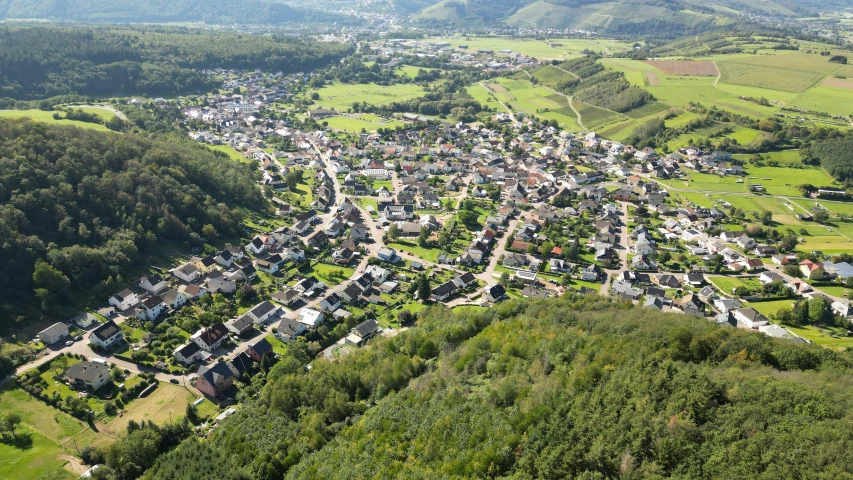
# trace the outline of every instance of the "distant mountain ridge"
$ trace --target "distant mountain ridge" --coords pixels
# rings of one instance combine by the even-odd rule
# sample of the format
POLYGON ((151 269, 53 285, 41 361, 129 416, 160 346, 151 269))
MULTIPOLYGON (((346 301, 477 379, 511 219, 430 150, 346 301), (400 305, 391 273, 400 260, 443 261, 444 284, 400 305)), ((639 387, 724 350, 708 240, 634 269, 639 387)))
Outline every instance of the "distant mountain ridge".
POLYGON ((303 21, 307 18, 304 12, 283 4, 252 0, 235 0, 229 1, 207 0, 0 0, 0 19, 32 19, 65 20, 88 22, 201 22, 213 24, 272 24, 303 21))
MULTIPOLYGON (((564 29, 568 28, 607 31, 642 32, 643 28, 664 28, 671 26, 695 27, 703 24, 712 25, 729 23, 738 16, 747 13, 790 17, 814 14, 815 4, 801 0, 772 0, 761 2, 753 2, 746 0, 722 0, 711 2, 698 0, 520 0, 442 0, 423 8, 412 16, 413 20, 424 23, 447 24, 463 27, 471 27, 492 24, 503 24, 518 27, 555 28, 564 29)), ((410 11, 416 4, 423 4, 424 0, 396 0, 401 9, 410 11)))

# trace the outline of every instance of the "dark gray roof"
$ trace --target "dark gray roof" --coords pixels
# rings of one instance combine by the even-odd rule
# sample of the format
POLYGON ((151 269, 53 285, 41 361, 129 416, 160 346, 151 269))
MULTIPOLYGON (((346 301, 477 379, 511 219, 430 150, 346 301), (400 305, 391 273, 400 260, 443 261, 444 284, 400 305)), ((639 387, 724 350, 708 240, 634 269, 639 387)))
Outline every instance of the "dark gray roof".
POLYGON ((370 319, 359 324, 355 326, 351 331, 362 338, 372 335, 377 332, 379 328, 378 324, 375 319, 370 319))
POLYGON ((91 382, 100 375, 109 375, 109 369, 106 365, 89 361, 82 361, 71 366, 66 370, 64 375, 69 378, 82 381, 91 382))
POLYGON ((117 334, 121 334, 120 328, 116 325, 114 321, 110 320, 94 330, 92 334, 101 341, 105 341, 110 338, 117 334))

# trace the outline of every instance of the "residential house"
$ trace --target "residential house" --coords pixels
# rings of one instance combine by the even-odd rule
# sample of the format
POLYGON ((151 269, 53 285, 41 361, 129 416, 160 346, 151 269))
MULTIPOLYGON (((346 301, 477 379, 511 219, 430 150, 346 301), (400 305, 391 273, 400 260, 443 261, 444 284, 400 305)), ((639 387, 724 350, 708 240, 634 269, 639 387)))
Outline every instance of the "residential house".
POLYGON ((699 273, 685 273, 682 278, 683 283, 691 286, 692 287, 698 287, 702 286, 705 282, 703 274, 699 273))
POLYGON ((138 303, 139 303, 139 298, 137 294, 129 289, 125 289, 109 298, 108 303, 115 307, 120 311, 124 311, 129 309, 138 303))
POLYGON ((581 274, 581 278, 583 281, 587 281, 598 282, 603 272, 601 270, 598 266, 594 264, 590 264, 582 270, 581 274))
POLYGON ((826 273, 823 267, 823 264, 819 262, 814 262, 810 260, 806 259, 799 263, 800 269, 804 277, 809 280, 821 279, 825 277, 826 273))
POLYGON ((170 270, 170 273, 177 278, 185 282, 190 283, 194 282, 202 276, 202 274, 194 264, 188 262, 181 266, 170 270))
POLYGON ((740 308, 733 311, 735 317, 740 325, 741 325, 745 328, 756 329, 761 326, 769 324, 769 320, 763 315, 754 309, 749 307, 744 308, 740 308))
POLYGON ((341 307, 342 300, 339 296, 334 293, 330 294, 320 302, 319 307, 326 311, 333 312, 341 307))
POLYGON ((219 277, 221 278, 208 278, 206 281, 206 285, 207 291, 213 294, 219 293, 228 295, 229 294, 233 294, 236 290, 236 283, 232 281, 219 277))
POLYGON ((246 352, 253 361, 260 362, 264 356, 271 356, 275 353, 273 351, 273 347, 264 337, 254 343, 250 343, 246 352))
POLYGON ((58 322, 39 332, 38 335, 39 340, 46 345, 51 345, 69 336, 69 327, 64 323, 58 322))
POLYGON ((158 294, 169 287, 165 280, 158 275, 147 275, 141 277, 138 284, 140 288, 144 289, 146 291, 150 294, 158 294))
POLYGON ((351 329, 351 333, 345 338, 345 343, 352 346, 358 347, 363 345, 366 341, 374 336, 381 331, 378 324, 374 318, 363 322, 357 325, 351 329))
POLYGON ((306 325, 297 320, 286 317, 283 317, 279 323, 276 335, 279 339, 286 343, 296 339, 296 337, 302 334, 306 331, 306 325))
MULTIPOLYGON (((161 295, 161 299, 168 309, 176 310, 181 308, 187 302, 187 298, 182 289, 171 288, 161 295)), ((194 284, 193 286, 197 288, 194 284)), ((143 306, 145 303, 143 301, 143 306)))
POLYGON ((698 316, 704 316, 705 310, 704 304, 699 299, 697 295, 689 294, 673 301, 673 305, 681 310, 685 313, 698 316))
POLYGON ((104 349, 105 349, 118 344, 124 339, 124 334, 114 321, 110 320, 94 330, 92 332, 89 338, 90 342, 104 349))
POLYGON ((88 361, 82 361, 72 365, 61 375, 75 388, 92 392, 96 391, 111 381, 109 367, 103 363, 88 361))
POLYGON ((143 321, 155 321, 167 310, 167 306, 163 301, 159 295, 153 295, 152 296, 145 298, 136 309, 136 317, 143 321))
POLYGON ((253 359, 245 352, 241 352, 229 360, 225 362, 226 365, 235 377, 240 378, 249 370, 253 363, 253 359))
POLYGON ((250 317, 251 317, 255 324, 264 324, 268 319, 276 314, 279 309, 269 301, 265 301, 256 305, 245 314, 250 317))
POLYGON ((198 361, 204 358, 204 351, 196 343, 191 341, 184 345, 178 347, 173 350, 173 355, 175 359, 185 365, 189 365, 198 361))
POLYGON ((217 362, 210 366, 201 366, 198 371, 198 377, 195 387, 204 394, 210 397, 217 397, 221 395, 233 385, 234 375, 230 368, 223 362, 217 362))
POLYGON ((432 290, 430 298, 434 301, 442 302, 446 300, 456 292, 457 287, 452 281, 448 281, 438 286, 432 290))
POLYGON ((504 287, 501 284, 497 284, 493 286, 487 286, 484 291, 484 296, 485 300, 492 303, 496 303, 501 301, 507 298, 506 291, 504 287))
POLYGON ((196 343, 199 347, 208 352, 211 352, 220 347, 228 338, 228 329, 223 323, 219 322, 209 327, 203 328, 199 330, 190 337, 190 340, 196 343))
POLYGON ((226 322, 225 323, 226 328, 231 332, 238 336, 243 334, 253 329, 254 322, 253 318, 247 315, 241 315, 240 317, 232 319, 226 322))
POLYGON ((315 329, 323 323, 324 319, 324 314, 317 310, 308 308, 304 308, 299 311, 299 316, 298 321, 303 324, 309 329, 315 329))

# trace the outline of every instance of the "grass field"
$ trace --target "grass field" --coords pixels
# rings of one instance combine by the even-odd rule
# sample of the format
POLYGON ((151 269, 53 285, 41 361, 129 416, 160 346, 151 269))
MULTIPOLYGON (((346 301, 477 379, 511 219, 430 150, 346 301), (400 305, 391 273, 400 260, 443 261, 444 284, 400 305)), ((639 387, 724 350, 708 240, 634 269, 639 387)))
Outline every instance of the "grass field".
POLYGON ((685 189, 697 191, 741 193, 748 193, 748 184, 754 183, 763 185, 769 194, 801 197, 800 191, 795 187, 805 182, 823 185, 832 185, 835 181, 824 170, 816 167, 800 168, 771 167, 767 166, 763 167, 748 166, 746 170, 747 174, 742 183, 737 183, 738 177, 692 172, 689 176, 691 181, 677 180, 667 180, 661 182, 678 189, 685 189))
POLYGON ((720 81, 725 83, 764 88, 789 92, 802 92, 819 81, 823 77, 822 73, 803 71, 798 71, 781 68, 731 61, 717 62, 721 72, 720 81))
POLYGON ((436 68, 422 67, 407 65, 403 65, 395 70, 395 74, 399 76, 407 76, 411 78, 415 78, 419 70, 431 71, 436 70, 436 68))
POLYGON ((315 102, 318 108, 326 108, 344 112, 356 102, 365 102, 375 105, 384 105, 396 101, 404 101, 421 96, 424 92, 423 88, 417 85, 407 84, 398 84, 387 86, 382 86, 374 84, 348 84, 336 83, 317 90, 321 98, 315 102))
POLYGON ((0 442, 0 479, 65 479, 76 478, 62 468, 68 462, 60 457, 67 453, 61 448, 43 435, 25 428, 18 428, 18 432, 30 431, 32 435, 32 443, 29 448, 21 449, 0 442))
POLYGON ((357 133, 363 129, 368 132, 372 132, 382 128, 394 128, 405 125, 405 122, 389 119, 385 119, 373 114, 349 114, 340 116, 328 118, 325 120, 332 129, 357 133))
POLYGON ((226 153, 233 160, 249 164, 256 165, 256 162, 246 157, 229 145, 209 145, 208 148, 212 150, 226 153))
POLYGON ((170 383, 160 382, 157 388, 147 396, 133 401, 130 405, 126 414, 121 417, 115 417, 107 424, 115 432, 124 432, 130 420, 138 422, 145 421, 152 421, 158 425, 177 420, 185 415, 186 405, 195 401, 198 397, 182 386, 174 385, 170 383))
MULTIPOLYGON (((37 110, 0 110, 0 119, 11 118, 29 118, 35 121, 59 125, 68 125, 100 131, 111 131, 103 125, 92 123, 61 119, 56 121, 52 116, 56 112, 52 112, 37 110)), ((101 116, 101 112, 110 113, 106 111, 97 109, 90 109, 101 116)))
POLYGON ((710 280, 721 292, 727 295, 731 295, 733 290, 739 287, 744 287, 752 289, 757 289, 760 285, 757 278, 749 277, 725 277, 721 276, 719 277, 711 277, 710 280))
POLYGON ((833 87, 829 86, 818 85, 808 90, 791 103, 792 107, 822 112, 832 115, 845 116, 853 114, 853 108, 850 107, 853 102, 853 90, 833 87))
POLYGON ((581 115, 581 119, 584 125, 589 129, 595 129, 607 124, 613 123, 625 117, 620 114, 580 102, 573 102, 575 107, 581 115))
POLYGON ((796 301, 788 299, 784 299, 782 300, 778 300, 762 302, 752 302, 746 305, 755 309, 755 310, 769 318, 773 316, 781 309, 789 309, 790 311, 792 304, 796 301))
POLYGON ((312 274, 329 286, 337 285, 343 281, 349 279, 354 273, 354 269, 347 267, 335 265, 331 265, 322 263, 317 263, 313 265, 299 270, 300 274, 307 276, 312 274))
POLYGON ((426 249, 421 247, 414 243, 397 241, 398 242, 392 242, 387 244, 389 247, 407 252, 426 261, 432 262, 436 262, 441 252, 438 248, 426 249))

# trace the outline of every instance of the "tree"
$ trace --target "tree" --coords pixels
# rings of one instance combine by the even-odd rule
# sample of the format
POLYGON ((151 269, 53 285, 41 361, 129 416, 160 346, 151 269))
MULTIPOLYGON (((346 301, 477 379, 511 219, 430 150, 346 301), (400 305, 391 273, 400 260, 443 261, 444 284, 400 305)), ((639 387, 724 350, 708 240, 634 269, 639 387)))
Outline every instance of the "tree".
POLYGON ((764 225, 768 226, 772 224, 772 212, 766 210, 761 213, 759 218, 763 225, 764 225))
POLYGON ((830 217, 828 211, 821 209, 815 212, 813 216, 815 221, 821 224, 826 224, 830 217))
POLYGON ((414 316, 411 311, 407 310, 401 310, 397 315, 398 322, 402 325, 407 325, 413 320, 414 316))
POLYGON ((549 255, 551 252, 555 247, 554 243, 553 243, 549 241, 545 241, 541 246, 540 251, 542 255, 549 255))
POLYGON ((668 263, 671 259, 671 255, 669 251, 665 250, 660 250, 657 255, 657 259, 660 264, 664 264, 668 263))
POLYGON ((43 288, 53 295, 64 296, 70 286, 70 281, 63 273, 55 268, 44 260, 36 260, 34 271, 32 277, 34 283, 37 288, 43 288))
POLYGON ((797 278, 799 278, 803 275, 798 265, 794 263, 783 266, 783 272, 788 275, 797 278))
POLYGON ((22 418, 20 414, 14 411, 9 411, 3 415, 0 419, 0 431, 7 432, 11 434, 13 438, 17 438, 15 430, 22 420, 22 418))
POLYGON ((478 215, 476 211, 464 209, 457 212, 457 217, 460 222, 464 225, 469 228, 473 228, 477 226, 478 215))
POLYGON ((428 242, 430 231, 428 227, 422 226, 418 238, 418 245, 423 248, 428 248, 428 242))
POLYGON ((61 374, 68 368, 68 360, 66 356, 60 353, 51 363, 51 368, 57 376, 61 374))
POLYGON ((418 281, 418 296, 421 301, 425 301, 429 299, 431 294, 431 290, 430 279, 424 274, 420 274, 418 281))
POLYGON ((202 228, 201 232, 204 237, 208 239, 214 239, 217 237, 218 233, 214 226, 210 224, 205 224, 202 228))
POLYGON ((393 241, 394 241, 398 239, 400 234, 400 230, 396 222, 392 222, 388 229, 388 237, 393 241))

